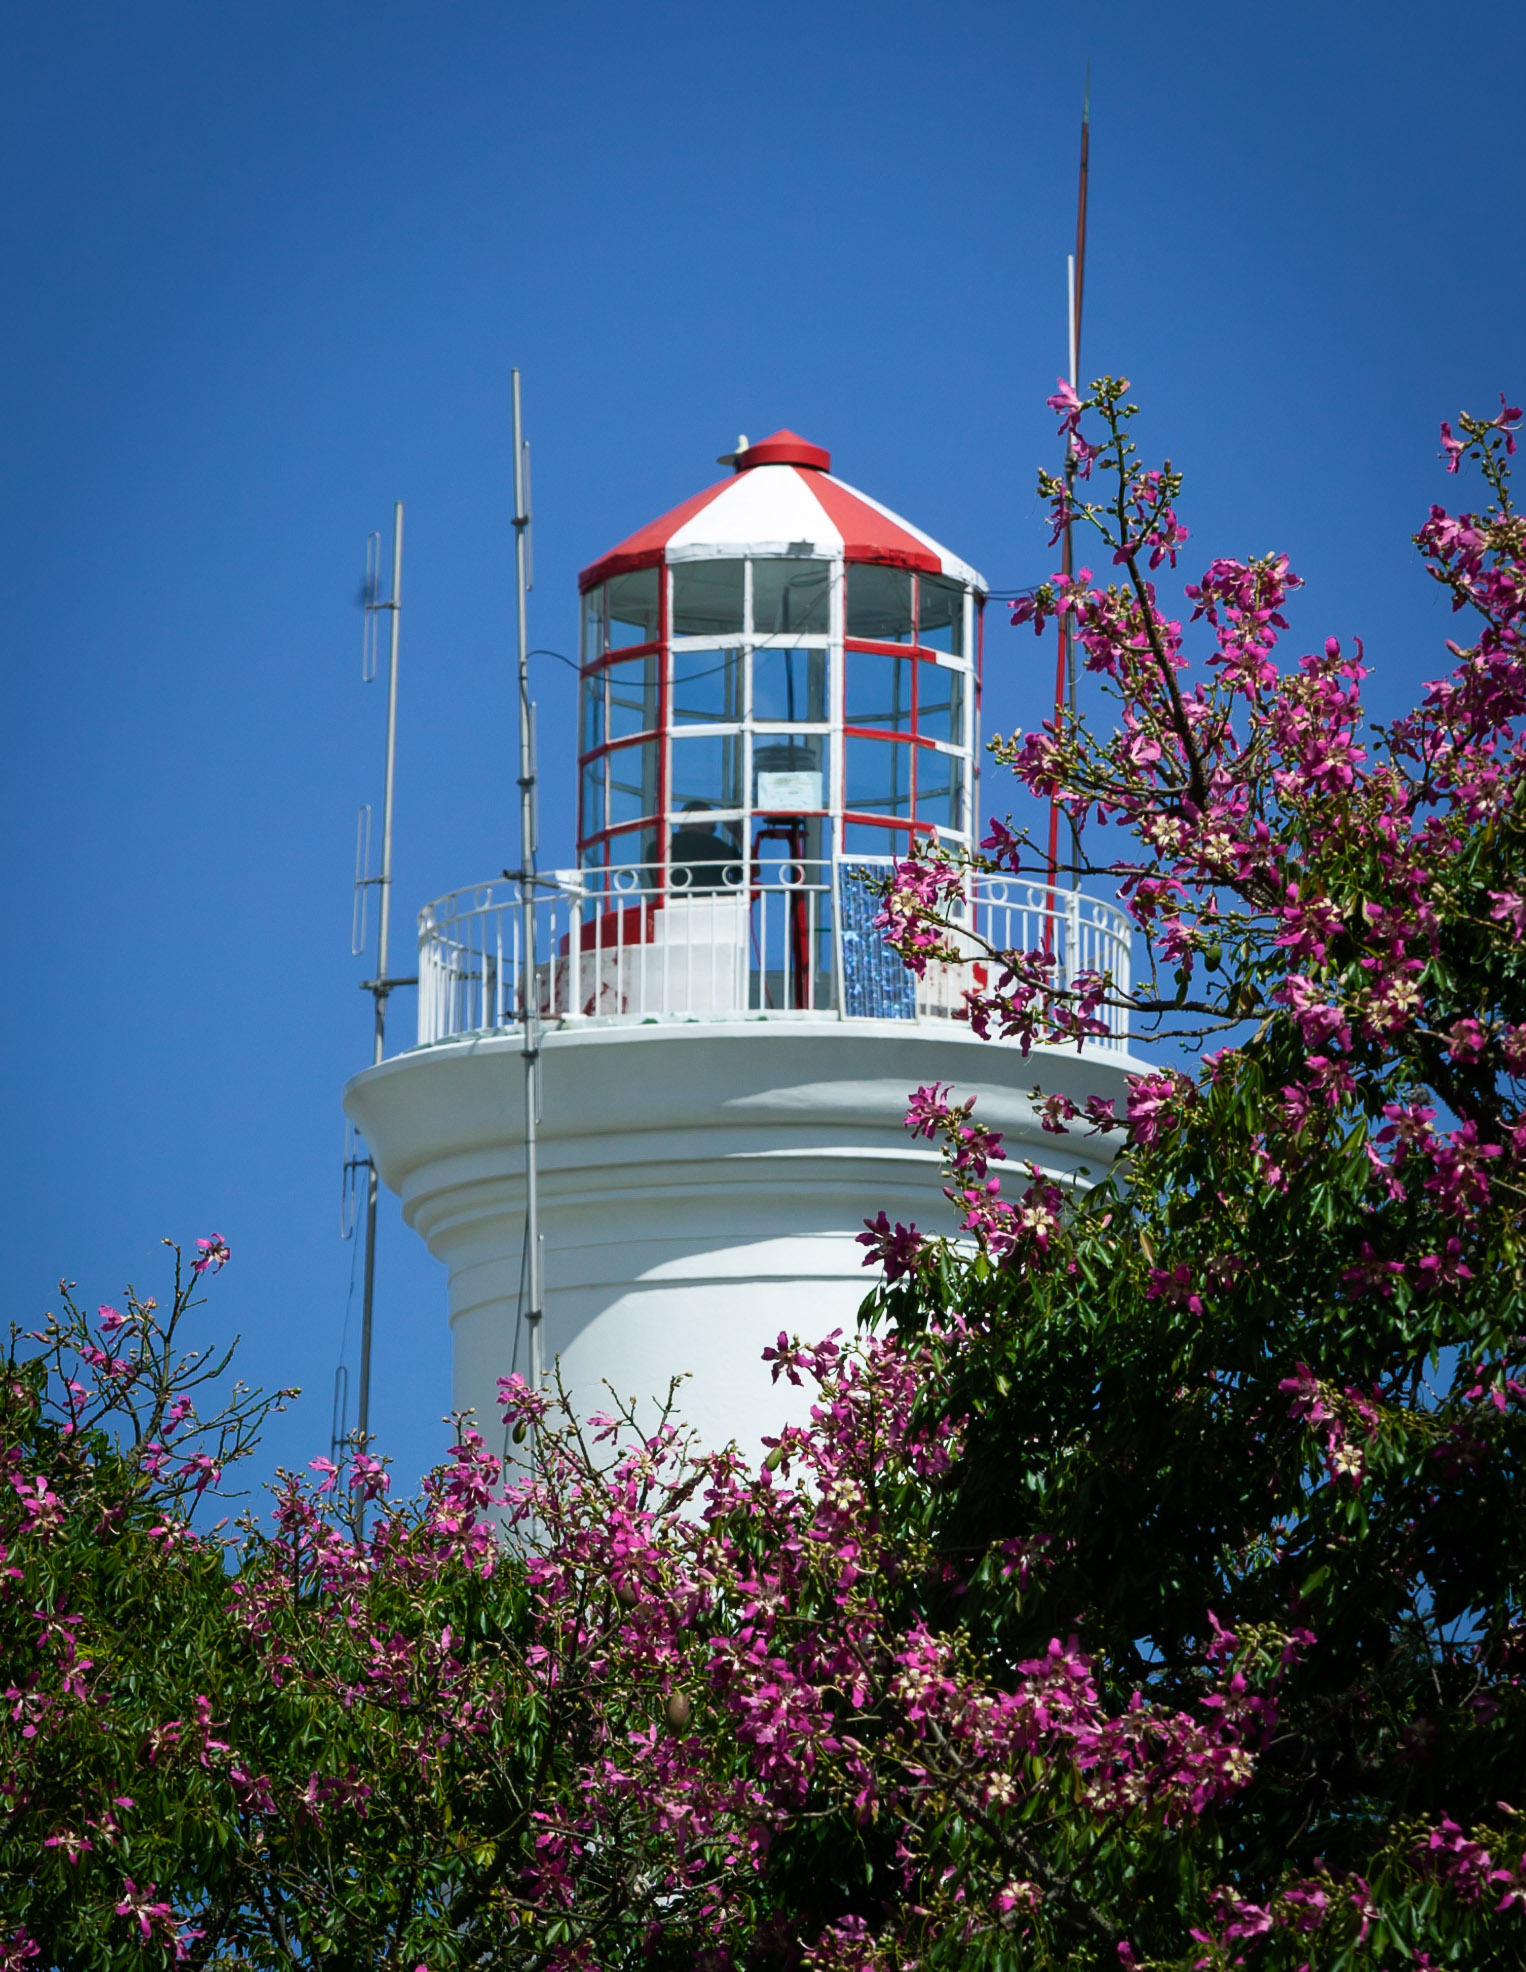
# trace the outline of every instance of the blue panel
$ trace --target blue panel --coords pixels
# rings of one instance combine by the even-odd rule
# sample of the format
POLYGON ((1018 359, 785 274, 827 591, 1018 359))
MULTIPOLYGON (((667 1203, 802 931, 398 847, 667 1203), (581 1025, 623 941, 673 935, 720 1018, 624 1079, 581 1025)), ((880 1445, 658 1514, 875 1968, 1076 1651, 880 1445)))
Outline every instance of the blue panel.
POLYGON ((865 866, 845 863, 838 866, 839 917, 838 923, 844 1011, 848 1016, 905 1019, 915 1019, 915 982, 874 922, 883 908, 883 899, 873 885, 878 873, 865 866))

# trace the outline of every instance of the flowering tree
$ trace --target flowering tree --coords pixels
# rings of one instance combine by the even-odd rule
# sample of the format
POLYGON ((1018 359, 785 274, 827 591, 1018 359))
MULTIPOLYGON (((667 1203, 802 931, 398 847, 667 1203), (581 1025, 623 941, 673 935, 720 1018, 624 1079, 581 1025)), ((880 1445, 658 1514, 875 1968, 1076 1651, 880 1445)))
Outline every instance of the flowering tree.
MULTIPOLYGON (((1034 794, 1059 800, 1100 855, 1080 868, 1119 887, 1147 956, 1142 990, 1125 996, 1104 976, 1063 978, 1054 952, 1005 953, 969 1009, 977 1028, 1031 1046, 1098 1034, 1109 1008, 1184 1045, 1183 1064, 1132 1078, 1125 1117, 1049 1098, 1045 1128, 1123 1132, 1122 1175, 1066 1205, 1035 1171, 1015 1199, 991 1185, 1002 1147, 942 1088, 919 1092, 912 1125, 945 1140, 971 1256, 882 1226, 889 1309, 906 1335, 959 1307, 959 1340, 939 1343, 921 1422, 963 1419, 969 1450, 933 1521, 946 1551, 1044 1539, 1045 1565, 1021 1602, 978 1579, 959 1616, 1019 1655, 1051 1631, 1079 1630, 1113 1702, 1188 1700, 1210 1660, 1273 1627, 1300 1642, 1244 1783, 1139 1895, 1132 1945, 1168 1957, 1193 1937, 1202 1962, 1396 1962, 1521 1963, 1526 1727, 1522 1455, 1526 1373, 1521 1204, 1526 1200, 1526 750, 1526 526, 1510 502, 1517 409, 1441 429, 1448 471, 1477 466, 1490 502, 1479 514, 1432 510, 1415 541, 1467 633, 1420 707, 1385 730, 1364 725, 1362 655, 1332 641, 1285 672, 1272 659, 1294 575, 1282 557, 1212 562, 1173 615, 1155 585, 1182 549, 1178 474, 1138 463, 1124 381, 1102 380, 1083 401, 1062 384, 1055 399, 1075 472, 1046 482, 1056 524, 1095 528, 1114 576, 1057 578, 1019 606, 1017 621, 1064 618, 1119 717, 1101 737, 1069 714, 997 748, 1034 794), (1176 1898, 1191 1880, 1208 1913, 1189 1925, 1176 1898), (1186 649, 1195 624, 1207 650, 1195 675, 1186 649)), ((887 916, 913 968, 970 937, 954 910, 964 873, 933 858, 900 866, 887 916)), ((983 845, 983 867, 1042 874, 1025 840, 997 822, 983 845)))
MULTIPOLYGON (((384 1464, 364 1453, 279 1479, 270 1523, 206 1524, 268 1401, 238 1388, 225 1406, 179 1336, 227 1245, 208 1239, 166 1313, 138 1298, 13 1339, 0 1402, 0 1629, 9 1684, 0 1716, 0 1966, 693 1968, 1519 1966, 1526 1958, 1526 1698, 1522 1695, 1523 1128, 1521 639, 1526 546, 1507 496, 1515 412, 1444 433, 1451 459, 1481 466, 1494 502, 1483 516, 1431 515, 1420 546, 1478 632, 1416 714, 1383 733, 1363 730, 1359 665, 1332 646, 1285 675, 1271 661, 1291 573, 1280 560, 1215 564, 1187 596, 1211 651, 1200 683, 1153 581, 1182 545, 1175 475, 1138 466, 1122 384, 1057 399, 1080 487, 1112 487, 1095 505, 1050 481, 1058 523, 1100 527, 1118 577, 1046 585, 1021 614, 1068 617, 1121 715, 1100 740, 1071 717, 1002 749, 1034 792, 1068 802, 1085 840, 1134 845, 1094 866, 1122 888, 1150 958, 1129 1016, 1175 1037, 1182 1064, 1133 1077, 1125 1116, 1042 1097, 1046 1128, 1123 1132, 1116 1176, 1068 1194, 1031 1168, 1003 1190, 1004 1147, 946 1087, 917 1091, 908 1126, 946 1145, 956 1238, 877 1220, 863 1239, 882 1276, 860 1341, 777 1339, 771 1374, 812 1388, 811 1423, 783 1430, 759 1468, 622 1413, 584 1421, 513 1377, 502 1385, 507 1471, 468 1420, 416 1500, 394 1501, 384 1464), (372 1503, 361 1540, 342 1492, 372 1503)), ((1069 978, 1044 950, 993 954, 971 1021, 1026 1048, 1084 1043, 1122 999, 1109 978, 1069 978)), ((910 965, 969 953, 955 864, 915 858, 896 870, 886 919, 910 965)), ((1042 871, 1018 834, 993 824, 988 865, 1042 871)))
MULTIPOLYGON (((136 1296, 92 1323, 71 1303, 9 1367, 4 1414, 12 1495, 1 1616, 9 1665, 0 1855, 5 1965, 349 1964, 546 1966, 973 1963, 1016 1936, 1115 1961, 1127 1937, 1096 1891, 1241 1787, 1303 1636, 1220 1639, 1190 1706, 1109 1708, 1090 1660, 1073 1641, 997 1666, 966 1627, 939 1620, 958 1571, 929 1532, 929 1504, 957 1467, 961 1434, 915 1421, 930 1352, 888 1338, 859 1350, 778 1340, 774 1372, 816 1388, 813 1424, 785 1432, 755 1473, 732 1452, 698 1456, 671 1422, 644 1437, 628 1415, 576 1422, 516 1378, 503 1383, 505 1415, 527 1461, 509 1485, 471 1426, 414 1503, 394 1506, 379 1462, 355 1459, 350 1483, 376 1503, 370 1536, 357 1543, 326 1459, 313 1482, 282 1476, 270 1529, 244 1521, 225 1569, 222 1527, 193 1531, 188 1511, 242 1451, 266 1402, 247 1393, 203 1427, 184 1393, 199 1365, 172 1352, 192 1296, 182 1284, 167 1322, 136 1296), (1105 1863, 1090 1828, 1116 1821, 1105 1863)), ((996 1543, 987 1559, 1018 1602, 1045 1560, 1041 1540, 996 1543)))

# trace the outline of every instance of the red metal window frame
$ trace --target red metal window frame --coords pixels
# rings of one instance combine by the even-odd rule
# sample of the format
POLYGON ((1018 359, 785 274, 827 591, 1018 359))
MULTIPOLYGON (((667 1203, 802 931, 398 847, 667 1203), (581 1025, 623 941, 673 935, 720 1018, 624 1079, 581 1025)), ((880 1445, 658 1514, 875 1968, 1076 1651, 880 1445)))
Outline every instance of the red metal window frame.
MULTIPOLYGON (((599 579, 580 589, 580 616, 590 590, 603 587, 613 574, 633 573, 643 567, 658 568, 659 632, 658 639, 612 649, 606 645, 594 661, 580 665, 580 688, 584 681, 607 670, 612 663, 656 654, 658 661, 656 725, 644 734, 616 742, 604 741, 600 746, 578 755, 578 817, 577 854, 580 865, 587 850, 597 844, 606 848, 613 837, 654 824, 660 829, 667 810, 668 778, 667 724, 671 646, 668 631, 669 570, 662 549, 633 557, 617 568, 599 568, 599 579), (660 741, 657 769, 656 814, 637 823, 614 826, 605 823, 593 830, 586 829, 582 806, 584 769, 588 763, 629 746, 648 743, 654 739, 660 741)), ((658 838, 664 862, 666 845, 658 838)), ((607 606, 600 620, 607 620, 607 606)))
MULTIPOLYGON (((644 832, 661 825, 661 818, 646 817, 637 822, 611 827, 603 831, 599 838, 600 846, 607 851, 619 839, 626 836, 638 837, 644 832)), ((604 863, 596 867, 607 869, 618 866, 611 864, 607 854, 604 863)))
MULTIPOLYGON (((579 814, 577 843, 580 857, 583 849, 611 832, 611 825, 605 824, 594 830, 586 830, 582 811, 583 775, 587 765, 636 745, 649 744, 662 738, 662 688, 659 676, 657 724, 642 731, 613 741, 607 739, 598 746, 578 755, 579 814)), ((642 645, 623 647, 611 652, 583 671, 580 677, 580 685, 595 677, 603 677, 614 664, 657 654, 661 664, 661 646, 650 642, 642 645)), ((661 789, 662 767, 659 763, 659 793, 661 789)), ((605 728, 607 732, 607 704, 605 728)))
MULTIPOLYGON (((844 810, 841 817, 845 829, 850 824, 870 827, 912 838, 918 836, 937 837, 936 825, 887 817, 867 812, 844 810)), ((849 852, 844 845, 840 852, 845 855, 870 852, 849 852)))
MULTIPOLYGON (((615 837, 656 826, 659 862, 667 863, 666 821, 671 790, 672 701, 671 570, 663 550, 631 558, 629 567, 601 569, 601 588, 610 575, 652 566, 659 570, 659 636, 655 641, 603 650, 598 658, 580 670, 580 682, 607 670, 612 663, 655 655, 658 661, 656 725, 643 734, 615 742, 606 739, 599 747, 578 755, 579 861, 596 844, 607 852, 615 837), (655 814, 635 823, 586 828, 582 809, 584 769, 590 762, 653 740, 659 741, 655 814)), ((939 825, 917 816, 921 790, 920 753, 940 751, 937 743, 920 732, 922 666, 953 655, 919 643, 922 570, 913 567, 913 633, 910 643, 842 637, 843 673, 839 682, 837 730, 843 738, 865 739, 911 747, 909 766, 911 815, 906 819, 828 805, 808 812, 812 817, 903 831, 911 836, 937 836, 939 825), (902 735, 846 722, 846 657, 851 652, 913 658, 910 729, 902 735)), ((977 732, 983 699, 984 596, 973 593, 975 616, 973 662, 939 666, 970 677, 973 687, 973 720, 977 732)), ((951 748, 952 756, 968 764, 972 839, 977 798, 979 766, 974 745, 951 748)), ((843 562, 843 578, 846 585, 854 567, 877 565, 868 557, 843 562)), ((749 787, 744 805, 750 814, 754 811, 749 787)), ((839 774, 845 775, 845 757, 838 755, 839 774)), ((838 779, 846 801, 846 778, 838 779)))
POLYGON ((670 833, 667 825, 670 797, 671 694, 672 644, 670 617, 671 570, 664 550, 658 557, 659 579, 659 633, 658 712, 660 741, 657 770, 658 835, 656 843, 658 864, 665 878, 669 863, 670 833))
MULTIPOLYGON (((940 664, 940 658, 952 656, 915 643, 893 644, 874 640, 845 638, 841 707, 842 713, 841 729, 844 739, 872 739, 887 743, 908 745, 913 749, 910 778, 912 824, 920 831, 936 833, 937 824, 917 820, 920 785, 919 753, 941 751, 935 741, 920 732, 921 665, 927 664, 971 678, 972 672, 963 665, 940 664), (899 734, 848 723, 846 716, 846 662, 849 652, 913 658, 910 731, 899 734)), ((961 744, 949 751, 962 762, 972 762, 974 749, 961 744)), ((868 812, 843 809, 843 820, 865 821, 871 819, 868 812)), ((914 592, 914 621, 919 608, 920 577, 914 592)))

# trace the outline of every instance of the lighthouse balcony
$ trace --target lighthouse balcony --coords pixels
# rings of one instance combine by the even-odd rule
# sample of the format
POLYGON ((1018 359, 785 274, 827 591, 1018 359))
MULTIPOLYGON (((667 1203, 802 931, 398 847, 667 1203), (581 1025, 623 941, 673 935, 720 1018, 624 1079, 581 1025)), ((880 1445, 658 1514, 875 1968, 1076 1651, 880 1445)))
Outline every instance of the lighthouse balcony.
MULTIPOLYGON (((1056 976, 1069 985, 1080 974, 1107 974, 1123 993, 1130 982, 1130 925, 1119 906, 1075 891, 1000 876, 978 875, 962 903, 957 962, 931 962, 920 980, 906 970, 875 924, 891 862, 847 855, 831 860, 551 871, 537 880, 533 900, 533 1003, 540 1020, 552 1026, 730 1019, 951 1021, 966 1017, 967 994, 996 985, 1002 968, 992 953, 1042 951, 1053 956, 1056 976)), ((452 892, 427 906, 419 917, 418 1045, 518 1027, 527 997, 525 897, 518 883, 507 878, 452 892)), ((1115 1009, 1107 1035, 1087 1044, 1105 1054, 1127 1053, 1127 1024, 1115 1009)))

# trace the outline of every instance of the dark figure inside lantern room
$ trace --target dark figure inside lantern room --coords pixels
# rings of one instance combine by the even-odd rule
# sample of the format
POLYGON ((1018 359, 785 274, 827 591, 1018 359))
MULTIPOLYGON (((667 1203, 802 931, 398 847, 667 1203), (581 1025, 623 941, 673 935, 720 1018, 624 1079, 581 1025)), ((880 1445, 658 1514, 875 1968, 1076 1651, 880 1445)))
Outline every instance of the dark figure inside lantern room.
POLYGON ((670 848, 671 883, 675 893, 710 893, 740 888, 744 878, 742 859, 736 843, 714 825, 704 826, 703 818, 712 812, 709 804, 701 800, 690 800, 683 805, 684 824, 673 831, 670 848))

